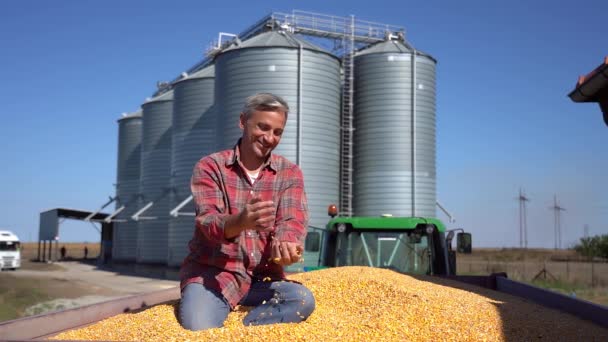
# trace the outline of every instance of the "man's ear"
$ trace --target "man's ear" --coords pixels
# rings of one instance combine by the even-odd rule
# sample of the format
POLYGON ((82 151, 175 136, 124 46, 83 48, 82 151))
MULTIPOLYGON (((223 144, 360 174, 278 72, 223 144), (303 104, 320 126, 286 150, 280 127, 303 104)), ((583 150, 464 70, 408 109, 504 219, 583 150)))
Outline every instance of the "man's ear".
POLYGON ((246 122, 246 117, 245 113, 241 113, 240 115, 239 124, 240 129, 244 130, 246 122))

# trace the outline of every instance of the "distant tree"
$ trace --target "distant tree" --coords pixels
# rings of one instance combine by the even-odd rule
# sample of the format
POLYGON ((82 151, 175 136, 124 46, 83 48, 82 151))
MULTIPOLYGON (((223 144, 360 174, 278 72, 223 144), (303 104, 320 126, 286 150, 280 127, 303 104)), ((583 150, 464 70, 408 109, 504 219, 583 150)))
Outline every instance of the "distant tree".
POLYGON ((604 235, 598 235, 590 237, 585 238, 581 238, 579 244, 575 245, 574 249, 580 254, 590 259, 596 257, 604 258, 608 258, 608 234, 604 235))
POLYGON ((604 235, 603 234, 600 238, 599 248, 600 256, 603 258, 608 258, 608 234, 604 235))

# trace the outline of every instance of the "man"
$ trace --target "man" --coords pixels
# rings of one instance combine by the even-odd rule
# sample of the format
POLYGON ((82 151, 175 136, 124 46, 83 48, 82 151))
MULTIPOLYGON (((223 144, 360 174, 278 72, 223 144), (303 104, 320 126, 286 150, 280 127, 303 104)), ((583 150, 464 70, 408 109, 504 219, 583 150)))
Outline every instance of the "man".
POLYGON ((271 153, 279 143, 285 127, 289 108, 284 100, 272 94, 260 93, 248 98, 239 119, 242 136, 233 149, 222 151, 203 158, 195 166, 191 182, 191 189, 195 200, 196 222, 194 236, 189 244, 190 254, 185 258, 180 271, 182 295, 179 312, 181 324, 189 330, 200 330, 222 326, 229 312, 238 304, 255 307, 244 318, 244 325, 259 325, 286 322, 299 322, 306 319, 314 310, 315 304, 313 294, 301 284, 284 281, 283 267, 299 261, 308 224, 307 202, 304 190, 302 173, 298 166, 278 155, 271 153))

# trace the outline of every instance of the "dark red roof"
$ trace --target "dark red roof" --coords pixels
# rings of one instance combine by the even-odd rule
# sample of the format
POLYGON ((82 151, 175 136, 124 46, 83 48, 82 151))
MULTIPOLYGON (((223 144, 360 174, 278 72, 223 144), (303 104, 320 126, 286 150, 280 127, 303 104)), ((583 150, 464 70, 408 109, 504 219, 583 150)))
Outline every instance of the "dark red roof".
POLYGON ((605 58, 603 63, 587 74, 579 77, 576 87, 568 96, 575 102, 599 102, 601 96, 608 96, 608 56, 605 58))

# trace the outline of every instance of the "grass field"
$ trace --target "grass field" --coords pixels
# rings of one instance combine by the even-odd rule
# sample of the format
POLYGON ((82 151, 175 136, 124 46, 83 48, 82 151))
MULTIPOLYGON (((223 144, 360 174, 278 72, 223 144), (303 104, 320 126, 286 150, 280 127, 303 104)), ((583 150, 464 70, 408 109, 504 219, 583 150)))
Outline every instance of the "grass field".
POLYGON ((36 304, 58 298, 75 298, 83 295, 88 294, 87 289, 58 278, 41 279, 37 277, 18 277, 10 274, 0 274, 0 321, 8 320, 23 317, 26 309, 31 306, 36 304))
MULTIPOLYGON (((94 259, 99 255, 100 249, 100 243, 59 243, 56 248, 59 249, 64 245, 66 249, 66 259, 70 260, 84 259, 84 247, 88 247, 88 258, 94 259)), ((22 259, 33 260, 37 259, 38 255, 38 243, 26 242, 28 243, 22 243, 22 259)), ((55 244, 53 244, 53 259, 60 259, 60 251, 56 250, 55 244)), ((47 249, 48 251, 48 244, 47 249)))
MULTIPOLYGON (((23 276, 18 274, 20 270, 0 272, 0 321, 4 321, 23 317, 27 308, 37 304, 59 298, 75 298, 91 294, 99 294, 83 284, 76 282, 69 282, 59 276, 52 277, 23 276)), ((38 255, 38 243, 22 243, 22 263, 21 270, 48 271, 57 272, 66 271, 59 264, 38 262, 34 261, 38 255)), ((96 258, 99 253, 99 244, 83 243, 65 243, 58 246, 66 245, 66 259, 82 259, 84 255, 84 245, 89 248, 89 258, 96 258)))
POLYGON ((497 262, 516 261, 535 261, 582 260, 580 256, 573 250, 561 250, 533 248, 528 249, 510 248, 474 248, 472 254, 458 254, 458 260, 488 260, 497 262))
POLYGON ((571 250, 535 249, 502 249, 481 248, 473 250, 473 254, 457 254, 457 269, 459 274, 480 275, 502 272, 506 272, 509 278, 583 299, 596 303, 608 306, 608 262, 598 262, 590 263, 571 250))
POLYGON ((558 281, 548 280, 538 280, 530 282, 530 283, 536 286, 552 290, 567 295, 587 300, 596 303, 608 306, 608 287, 601 286, 597 287, 591 287, 584 285, 573 284, 557 280, 558 281))
POLYGON ((41 282, 28 278, 19 278, 8 274, 0 274, 0 321, 10 320, 23 316, 26 308, 35 304, 49 300, 53 297, 45 288, 41 288, 41 282))

